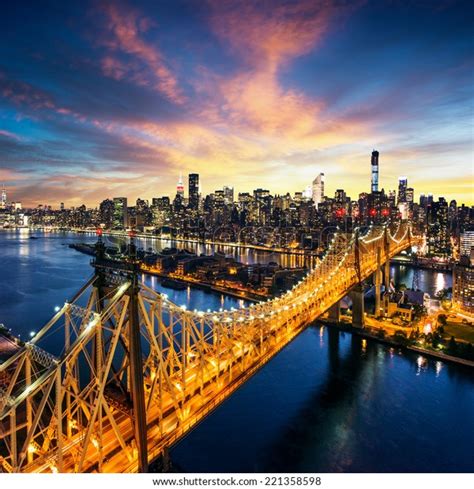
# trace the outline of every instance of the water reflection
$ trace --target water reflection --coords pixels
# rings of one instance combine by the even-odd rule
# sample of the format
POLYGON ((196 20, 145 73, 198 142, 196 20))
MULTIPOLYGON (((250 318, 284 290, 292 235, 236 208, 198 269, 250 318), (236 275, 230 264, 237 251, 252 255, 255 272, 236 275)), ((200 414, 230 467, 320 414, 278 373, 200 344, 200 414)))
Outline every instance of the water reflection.
POLYGON ((436 292, 437 292, 445 288, 447 288, 446 285, 446 274, 439 272, 438 272, 436 276, 436 292))
POLYGON ((472 442, 469 433, 474 427, 474 421, 469 414, 474 405, 474 383, 469 371, 407 353, 395 353, 394 349, 369 341, 364 342, 361 338, 332 329, 317 327, 306 330, 199 427, 172 450, 172 458, 181 470, 239 472, 266 471, 289 472, 332 472, 353 471, 357 472, 454 471, 470 470, 472 442))

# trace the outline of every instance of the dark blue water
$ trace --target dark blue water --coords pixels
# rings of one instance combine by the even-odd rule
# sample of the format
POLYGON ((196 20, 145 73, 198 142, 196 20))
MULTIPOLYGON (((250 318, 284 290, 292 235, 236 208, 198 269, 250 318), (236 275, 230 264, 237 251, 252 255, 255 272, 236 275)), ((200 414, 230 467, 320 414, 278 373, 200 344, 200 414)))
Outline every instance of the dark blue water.
MULTIPOLYGON (((317 325, 307 329, 171 451, 172 462, 181 470, 191 472, 309 471, 314 472, 350 471, 462 471, 473 472, 474 380, 471 370, 391 348, 317 325)), ((73 294, 90 274, 89 258, 62 245, 74 241, 85 241, 83 236, 53 234, 31 241, 28 234, 0 232, 0 321, 24 336, 40 327, 52 314, 55 305, 60 305, 73 294)), ((163 289, 177 303, 200 309, 240 306, 237 300, 195 290, 178 291, 163 289)), ((418 279, 430 293, 449 284, 449 276, 439 277, 437 272, 422 271, 418 279)), ((407 269, 402 277, 408 286, 412 269, 407 269)), ((159 283, 148 281, 159 290, 159 283)))

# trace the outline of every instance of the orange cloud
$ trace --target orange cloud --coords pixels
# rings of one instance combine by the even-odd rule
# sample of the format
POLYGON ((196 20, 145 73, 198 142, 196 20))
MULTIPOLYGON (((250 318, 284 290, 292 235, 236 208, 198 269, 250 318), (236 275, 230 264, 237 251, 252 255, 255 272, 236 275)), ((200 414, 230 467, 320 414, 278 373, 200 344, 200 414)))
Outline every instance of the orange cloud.
POLYGON ((266 71, 275 72, 285 61, 309 52, 326 31, 334 9, 332 3, 327 1, 322 2, 310 1, 280 3, 272 1, 254 2, 226 1, 214 0, 210 2, 213 12, 211 19, 211 26, 220 39, 229 44, 233 51, 245 58, 249 65, 263 67, 266 71))
POLYGON ((332 21, 345 15, 349 9, 345 7, 335 7, 332 2, 316 2, 312 0, 292 3, 272 3, 212 2, 211 27, 217 35, 244 63, 244 69, 231 77, 217 76, 204 69, 200 71, 202 79, 194 84, 199 93, 208 95, 208 103, 201 107, 201 115, 208 118, 216 125, 229 124, 249 133, 256 132, 264 141, 269 138, 284 139, 295 149, 311 146, 315 148, 335 143, 348 135, 352 140, 362 124, 342 120, 332 121, 322 115, 324 104, 322 100, 314 100, 299 90, 282 87, 279 77, 292 60, 314 49, 323 36, 329 29, 332 21), (333 133, 336 128, 339 134, 333 133))

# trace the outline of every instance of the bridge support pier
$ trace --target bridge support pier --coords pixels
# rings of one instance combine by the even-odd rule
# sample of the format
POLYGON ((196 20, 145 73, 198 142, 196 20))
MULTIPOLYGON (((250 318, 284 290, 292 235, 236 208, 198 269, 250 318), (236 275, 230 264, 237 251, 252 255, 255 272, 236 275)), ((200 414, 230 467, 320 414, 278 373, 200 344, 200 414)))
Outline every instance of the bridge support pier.
MULTIPOLYGON (((130 277, 131 283, 129 294, 130 299, 129 306, 129 337, 130 383, 134 420, 134 433, 137 450, 138 466, 138 471, 142 473, 148 472, 147 430, 146 412, 144 390, 143 365, 138 304, 139 283, 138 282, 138 269, 134 262, 134 270, 130 277)), ((131 245, 131 259, 135 258, 133 239, 131 245)))
POLYGON ((374 273, 375 295, 375 299, 374 316, 378 319, 381 315, 381 284, 382 280, 381 263, 381 249, 377 247, 377 258, 376 256, 377 266, 376 270, 374 273))
POLYGON ((341 308, 340 301, 338 301, 329 308, 328 313, 328 319, 333 322, 340 322, 341 308))
POLYGON ((385 262, 384 267, 384 279, 385 291, 388 292, 390 291, 390 261, 388 258, 385 262))
POLYGON ((350 296, 352 300, 352 326, 358 328, 363 328, 365 324, 364 317, 364 289, 361 283, 354 287, 350 293, 350 296))

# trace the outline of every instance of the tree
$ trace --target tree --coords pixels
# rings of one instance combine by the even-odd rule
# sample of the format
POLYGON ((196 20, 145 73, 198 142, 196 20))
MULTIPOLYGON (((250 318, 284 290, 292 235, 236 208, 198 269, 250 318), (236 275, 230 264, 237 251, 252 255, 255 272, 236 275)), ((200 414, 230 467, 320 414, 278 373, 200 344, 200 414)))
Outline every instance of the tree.
POLYGON ((450 354, 456 354, 457 350, 457 344, 455 339, 454 336, 451 336, 447 349, 450 354))
POLYGON ((431 343, 434 348, 438 347, 441 342, 442 339, 440 334, 436 331, 432 334, 431 343))
MULTIPOLYGON (((444 288, 442 289, 440 289, 435 295, 435 297, 441 301, 441 300, 446 299, 449 297, 450 293, 450 289, 444 288)), ((452 292, 452 289, 451 290, 452 292)))
POLYGON ((427 310, 425 306, 420 304, 414 304, 413 307, 413 312, 415 317, 420 318, 423 316, 424 316, 427 314, 427 310))
POLYGON ((445 311, 449 311, 452 307, 452 301, 448 298, 446 297, 441 300, 441 306, 445 311))

